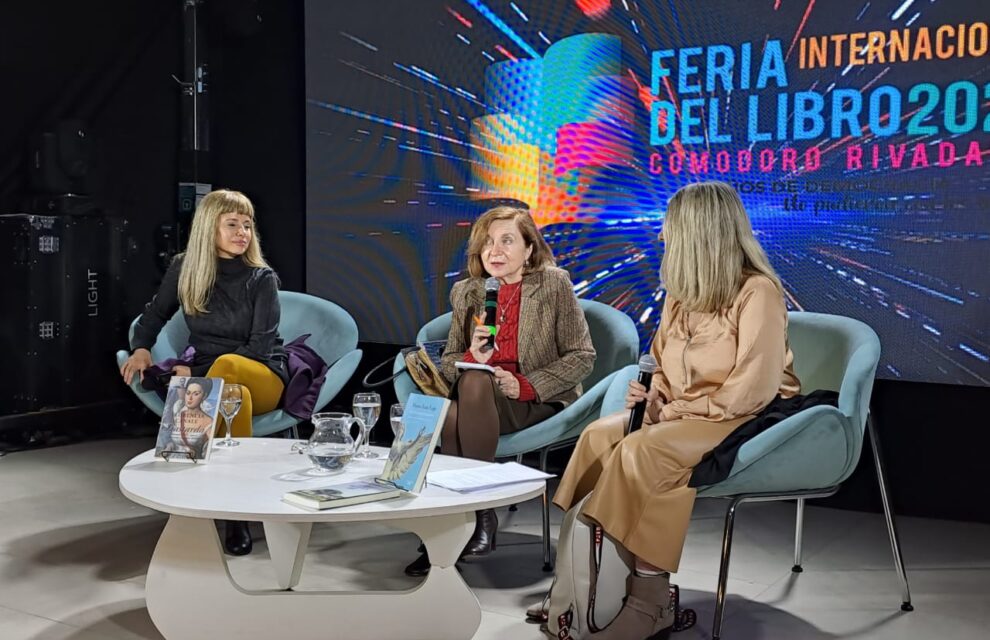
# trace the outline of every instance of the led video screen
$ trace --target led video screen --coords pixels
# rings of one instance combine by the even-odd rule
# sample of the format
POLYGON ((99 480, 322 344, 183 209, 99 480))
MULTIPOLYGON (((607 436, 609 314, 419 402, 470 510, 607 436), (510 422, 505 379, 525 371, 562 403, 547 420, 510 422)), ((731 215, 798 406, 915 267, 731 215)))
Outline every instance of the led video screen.
POLYGON ((863 320, 878 332, 883 348, 879 377, 982 386, 990 381, 988 270, 990 239, 990 35, 981 3, 964 0, 865 1, 765 0, 750 2, 703 0, 369 0, 363 3, 310 1, 306 3, 307 290, 341 304, 357 319, 362 340, 409 345, 421 324, 447 310, 451 284, 466 276, 465 245, 471 223, 493 204, 514 203, 529 207, 579 296, 612 304, 635 320, 645 349, 658 325, 665 292, 658 274, 664 247, 657 239, 667 200, 681 186, 699 180, 724 180, 739 190, 758 237, 783 281, 789 309, 839 314, 863 320))

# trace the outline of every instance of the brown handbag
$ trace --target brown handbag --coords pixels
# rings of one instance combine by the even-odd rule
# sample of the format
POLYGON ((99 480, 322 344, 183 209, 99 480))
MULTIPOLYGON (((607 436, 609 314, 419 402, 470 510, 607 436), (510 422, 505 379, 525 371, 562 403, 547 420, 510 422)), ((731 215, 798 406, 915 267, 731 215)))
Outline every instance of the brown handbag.
POLYGON ((447 341, 429 341, 416 346, 403 348, 400 352, 405 363, 405 367, 399 371, 384 379, 372 382, 370 380, 379 370, 393 363, 395 359, 391 358, 373 368, 365 377, 362 382, 365 388, 375 388, 388 383, 407 372, 422 394, 433 396, 446 397, 450 394, 450 386, 436 364, 439 360, 447 341))
POLYGON ((450 392, 450 387, 445 378, 429 356, 427 350, 422 346, 402 350, 406 366, 406 370, 417 386, 424 394, 432 396, 447 397, 450 392))

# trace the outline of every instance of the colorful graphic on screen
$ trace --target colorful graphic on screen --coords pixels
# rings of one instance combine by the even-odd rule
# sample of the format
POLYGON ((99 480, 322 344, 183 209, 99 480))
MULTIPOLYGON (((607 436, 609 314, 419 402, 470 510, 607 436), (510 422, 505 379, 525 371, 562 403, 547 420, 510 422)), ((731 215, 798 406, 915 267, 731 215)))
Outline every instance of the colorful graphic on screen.
POLYGON ((577 295, 614 305, 635 320, 645 350, 658 325, 665 293, 658 274, 664 246, 657 240, 667 200, 679 187, 698 180, 723 180, 739 190, 760 241, 782 279, 789 309, 846 315, 868 322, 882 338, 880 377, 972 385, 990 384, 990 170, 990 30, 979 4, 962 0, 824 1, 806 0, 542 0, 535 2, 483 0, 370 0, 364 3, 306 3, 307 289, 344 306, 356 317, 363 340, 411 344, 420 325, 447 311, 452 283, 466 277, 465 242, 473 220, 494 204, 515 203, 529 208, 563 268, 569 270, 577 295))

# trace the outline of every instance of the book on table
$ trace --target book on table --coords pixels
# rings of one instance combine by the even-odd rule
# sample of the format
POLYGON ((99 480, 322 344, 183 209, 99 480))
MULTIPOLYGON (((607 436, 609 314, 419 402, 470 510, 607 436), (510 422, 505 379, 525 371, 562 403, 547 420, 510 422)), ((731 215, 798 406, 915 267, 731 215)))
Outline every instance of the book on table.
POLYGON ((224 382, 222 378, 174 376, 170 379, 164 404, 155 450, 155 457, 169 461, 204 462, 209 459, 218 417, 224 382))
POLYGON ((321 510, 417 494, 422 490, 433 453, 440 435, 443 422, 450 404, 448 399, 412 393, 405 403, 402 422, 402 429, 393 442, 382 473, 375 478, 343 482, 312 489, 304 489, 285 493, 283 501, 305 508, 321 510))
POLYGON ((299 490, 286 493, 283 498, 284 501, 305 508, 319 510, 335 508, 398 497, 403 494, 399 489, 380 484, 369 480, 358 480, 350 483, 343 483, 320 488, 299 490))

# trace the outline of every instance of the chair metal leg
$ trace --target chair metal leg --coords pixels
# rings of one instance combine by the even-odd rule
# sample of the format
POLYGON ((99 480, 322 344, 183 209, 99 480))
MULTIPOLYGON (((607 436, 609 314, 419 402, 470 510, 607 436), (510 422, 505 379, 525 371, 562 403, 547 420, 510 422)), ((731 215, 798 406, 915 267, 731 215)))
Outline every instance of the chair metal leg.
POLYGON ((291 428, 292 438, 297 440, 299 439, 299 435, 298 424, 293 424, 291 428))
POLYGON ((805 499, 800 497, 797 501, 795 532, 794 564, 792 567, 792 572, 799 573, 803 571, 802 564, 802 549, 803 527, 805 499))
POLYGON ((731 549, 734 520, 737 507, 743 502, 744 498, 736 497, 731 501, 726 513, 720 566, 716 598, 716 603, 712 631, 712 640, 718 640, 721 635, 722 622, 731 549))
MULTIPOLYGON (((517 454, 517 455, 515 460, 517 464, 522 464, 523 460, 523 454, 517 454)), ((519 509, 517 504, 511 504, 508 509, 511 512, 515 512, 519 509)))
MULTIPOLYGON (((544 561, 543 572, 552 572, 554 568, 551 558, 550 541, 549 508, 549 487, 546 485, 542 497, 542 534, 544 561)), ((545 448, 540 451, 540 468, 545 474, 547 466, 547 457, 549 452, 549 448, 545 448)))
POLYGON ((890 540, 894 562, 902 587, 902 611, 914 611, 911 602, 910 591, 892 510, 889 489, 886 479, 886 474, 879 442, 872 413, 867 415, 867 422, 874 460, 888 532, 890 540))

